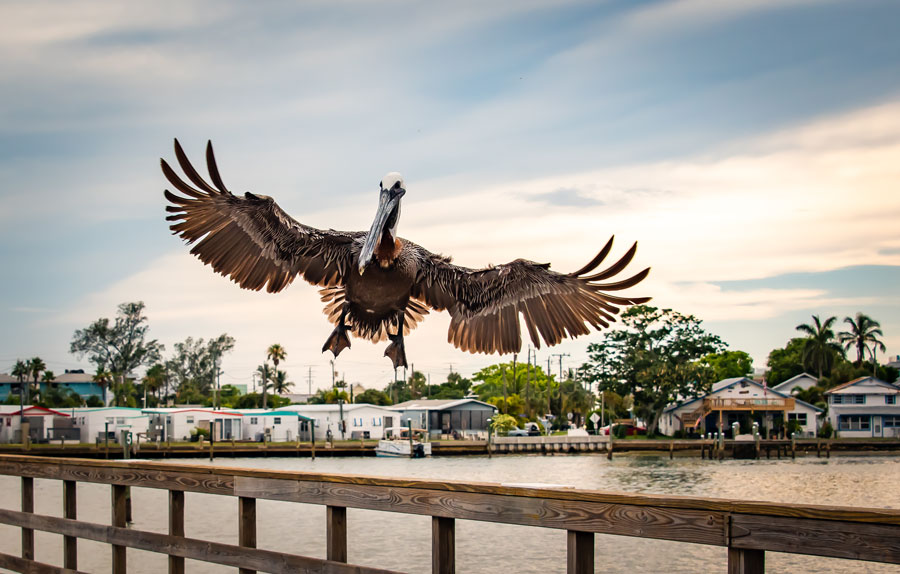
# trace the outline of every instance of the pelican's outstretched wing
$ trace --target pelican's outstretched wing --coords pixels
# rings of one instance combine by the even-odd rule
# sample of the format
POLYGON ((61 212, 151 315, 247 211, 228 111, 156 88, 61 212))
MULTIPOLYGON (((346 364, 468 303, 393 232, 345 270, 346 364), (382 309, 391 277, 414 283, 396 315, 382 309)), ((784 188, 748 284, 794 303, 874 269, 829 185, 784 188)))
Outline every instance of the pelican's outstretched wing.
POLYGON ((607 327, 622 306, 645 303, 649 297, 620 297, 608 293, 629 288, 643 280, 649 272, 648 268, 624 280, 604 282, 620 273, 634 257, 637 243, 618 261, 603 271, 590 274, 605 258, 611 249, 613 238, 607 244, 593 260, 575 273, 561 274, 549 270, 549 265, 519 259, 510 263, 478 270, 469 269, 451 264, 449 259, 418 248, 419 274, 412 295, 439 310, 447 309, 452 317, 447 340, 461 350, 477 353, 513 353, 521 350, 520 313, 523 318, 533 344, 540 349, 542 339, 549 346, 555 345, 567 337, 574 337, 590 333, 589 326, 599 329, 607 327))
POLYGON ((165 161, 161 160, 162 171, 174 187, 189 197, 181 197, 165 189, 165 196, 172 205, 166 206, 171 229, 189 244, 195 244, 190 251, 217 272, 229 277, 243 288, 257 290, 266 287, 268 292, 277 292, 289 285, 298 274, 314 285, 329 286, 339 284, 351 265, 354 240, 366 233, 360 232, 323 231, 301 224, 285 213, 270 197, 248 193, 242 197, 234 195, 227 190, 219 174, 211 142, 207 145, 206 156, 210 179, 215 187, 206 182, 193 167, 176 139, 174 144, 176 157, 184 173, 196 188, 183 181, 165 161))

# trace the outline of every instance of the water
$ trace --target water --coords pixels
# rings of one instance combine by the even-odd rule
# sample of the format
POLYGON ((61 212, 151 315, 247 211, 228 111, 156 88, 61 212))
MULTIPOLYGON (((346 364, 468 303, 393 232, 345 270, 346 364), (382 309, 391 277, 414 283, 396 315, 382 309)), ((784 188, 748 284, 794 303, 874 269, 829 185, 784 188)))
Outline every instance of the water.
MULTIPOLYGON (((423 460, 368 458, 320 458, 218 459, 213 465, 487 482, 543 482, 600 490, 900 509, 900 458, 836 456, 830 459, 802 458, 795 460, 730 461, 714 462, 691 458, 668 460, 667 456, 620 456, 609 462, 603 455, 548 456, 508 455, 493 457, 440 457, 423 460)), ((538 574, 565 571, 566 536, 565 531, 469 521, 456 521, 458 573, 497 573, 538 574)), ((348 509, 349 562, 415 573, 430 572, 430 517, 348 509)), ((596 572, 661 572, 672 573, 725 572, 726 549, 718 547, 603 535, 595 536, 596 572)), ((257 507, 259 548, 325 558, 325 507, 260 500, 257 507)), ((191 537, 237 544, 237 498, 187 493, 186 498, 186 534, 191 537)), ((767 572, 881 573, 900 572, 897 566, 774 553, 767 555, 767 572)), ((133 492, 134 528, 165 533, 167 528, 167 491, 135 488, 133 492)), ((110 522, 110 486, 78 483, 78 519, 106 524, 110 522)), ((61 482, 35 479, 35 512, 61 517, 61 482)), ((79 569, 94 572, 109 572, 110 547, 81 539, 79 543, 79 569)), ((128 549, 129 572, 152 573, 166 571, 166 556, 128 549)), ((36 531, 36 559, 61 565, 62 537, 36 531)), ((0 476, 0 506, 17 510, 19 503, 18 478, 0 476)), ((0 528, 0 552, 19 553, 19 530, 4 526, 0 528)), ((235 570, 201 562, 188 561, 187 572, 208 573, 235 570)), ((210 464, 208 460, 198 459, 187 464, 210 464)))

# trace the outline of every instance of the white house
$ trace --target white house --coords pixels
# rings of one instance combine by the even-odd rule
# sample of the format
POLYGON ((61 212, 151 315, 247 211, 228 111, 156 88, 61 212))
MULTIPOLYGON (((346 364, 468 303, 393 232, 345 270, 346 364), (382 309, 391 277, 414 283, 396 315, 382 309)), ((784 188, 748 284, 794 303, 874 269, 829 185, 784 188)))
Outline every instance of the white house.
POLYGON ((414 427, 427 429, 430 435, 435 436, 456 434, 463 436, 467 435, 478 436, 487 432, 488 426, 487 420, 491 418, 497 411, 496 407, 487 403, 471 398, 446 400, 430 399, 415 399, 387 407, 400 414, 398 426, 405 426, 407 421, 411 421, 414 427))
POLYGON ((104 441, 104 432, 109 432, 109 442, 120 442, 122 430, 130 431, 133 435, 144 434, 148 432, 150 417, 140 409, 123 407, 100 407, 98 408, 84 408, 64 409, 71 416, 80 435, 80 443, 94 443, 98 440, 104 441))
POLYGON ((814 376, 804 372, 776 385, 769 387, 771 389, 787 395, 792 395, 795 388, 799 387, 804 390, 807 390, 813 386, 818 385, 818 379, 814 376))
MULTIPOLYGON (((30 426, 29 435, 32 442, 42 442, 55 438, 53 434, 54 424, 70 427, 69 414, 38 406, 24 406, 24 417, 30 426)), ((21 411, 18 405, 0 405, 0 443, 21 443, 21 411)))
POLYGON ((840 437, 900 437, 900 388, 873 377, 861 377, 828 390, 825 394, 829 404, 829 420, 840 437))
MULTIPOLYGON (((396 425, 400 417, 398 413, 387 408, 368 404, 315 404, 311 405, 291 405, 279 408, 272 412, 294 412, 315 422, 315 440, 324 440, 330 431, 333 438, 337 440, 342 438, 349 439, 364 438, 379 439, 383 438, 383 428, 396 425), (342 415, 345 426, 343 436, 340 423, 342 415)), ((308 431, 308 422, 300 420, 300 435, 308 431)))
POLYGON ((197 428, 210 429, 210 421, 215 421, 216 435, 216 440, 242 439, 242 422, 243 416, 238 412, 227 410, 216 410, 209 408, 194 407, 196 408, 157 408, 143 409, 150 418, 150 440, 173 441, 185 441, 190 440, 193 429, 197 428))
POLYGON ((300 422, 309 420, 295 411, 251 409, 239 409, 235 411, 243 415, 242 424, 242 436, 243 440, 262 441, 264 436, 267 436, 267 441, 276 442, 292 441, 297 440, 299 435, 301 439, 308 439, 308 432, 305 436, 300 431, 300 422))
POLYGON ((744 376, 722 380, 714 384, 709 394, 672 405, 664 409, 660 422, 660 431, 670 436, 677 431, 704 433, 715 431, 721 423, 726 432, 730 432, 732 422, 749 418, 759 423, 762 428, 773 429, 776 425, 776 417, 780 417, 783 423, 796 419, 801 425, 801 436, 814 438, 819 426, 818 417, 824 410, 778 391, 766 388, 761 384, 744 376))

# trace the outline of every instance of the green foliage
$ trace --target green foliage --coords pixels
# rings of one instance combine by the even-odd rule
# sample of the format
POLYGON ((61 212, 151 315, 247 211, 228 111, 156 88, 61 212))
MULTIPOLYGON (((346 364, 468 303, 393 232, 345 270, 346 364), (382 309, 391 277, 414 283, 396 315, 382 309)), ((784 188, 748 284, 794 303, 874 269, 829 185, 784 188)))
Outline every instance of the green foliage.
POLYGON ((686 316, 670 309, 661 309, 646 305, 635 305, 621 315, 622 328, 607 332, 602 342, 588 345, 590 361, 579 370, 588 381, 596 382, 601 390, 611 390, 620 395, 632 394, 635 413, 648 422, 648 434, 655 434, 662 411, 669 404, 679 398, 706 393, 712 382, 712 370, 700 364, 699 358, 725 350, 726 344, 717 336, 706 332, 701 326, 702 321, 692 316, 686 316))
POLYGON ((93 395, 87 398, 85 402, 85 406, 93 408, 98 408, 103 406, 103 402, 101 398, 93 395))
POLYGON ((517 419, 512 416, 504 414, 496 414, 492 419, 490 427, 493 431, 500 435, 504 435, 517 427, 517 419))
POLYGON ((802 352, 803 367, 817 373, 819 380, 828 373, 836 361, 844 358, 843 350, 836 340, 832 327, 836 320, 834 316, 827 318, 823 323, 817 315, 812 315, 813 323, 797 325, 796 329, 807 335, 802 352))
POLYGON ((830 422, 831 421, 824 421, 826 422, 822 425, 817 434, 818 437, 827 439, 831 438, 834 434, 834 429, 830 422))
POLYGON ((506 396, 512 408, 512 395, 518 396, 515 408, 530 418, 535 414, 546 412, 549 401, 551 410, 556 406, 555 412, 559 414, 559 402, 558 387, 552 377, 548 377, 539 366, 517 363, 514 370, 512 362, 491 365, 482 369, 473 375, 472 379, 479 383, 473 389, 480 400, 501 406, 506 396))
POLYGON ((320 389, 309 401, 310 404, 336 404, 342 400, 345 404, 349 403, 349 394, 345 391, 338 388, 332 389, 320 389))
POLYGON ((858 312, 854 318, 846 317, 843 321, 849 325, 849 329, 838 334, 838 338, 846 350, 856 349, 857 358, 854 364, 860 367, 866 358, 866 353, 871 348, 873 355, 876 349, 880 349, 883 354, 886 350, 885 345, 877 338, 884 335, 880 328, 880 323, 862 312, 858 312))
POLYGON ((74 408, 81 407, 84 402, 80 396, 74 391, 68 388, 61 388, 48 385, 45 391, 41 393, 40 400, 36 402, 37 405, 47 408, 74 408))
POLYGON ((367 389, 355 397, 354 398, 354 403, 363 403, 381 406, 388 406, 393 404, 389 396, 383 391, 375 389, 367 389))
POLYGON ((233 338, 223 333, 219 337, 206 341, 202 338, 196 339, 189 337, 182 342, 175 344, 173 356, 167 361, 165 367, 174 384, 179 395, 183 394, 182 387, 189 386, 205 397, 209 396, 211 389, 215 387, 216 373, 222 356, 233 349, 235 342, 233 338))
POLYGON ((718 381, 729 378, 748 376, 752 373, 752 357, 747 353, 743 351, 726 351, 721 352, 704 356, 699 362, 701 366, 711 369, 710 375, 713 381, 718 381))
POLYGON ((614 438, 619 439, 625 439, 627 436, 627 426, 619 424, 612 427, 612 434, 614 438))
POLYGON ((784 348, 774 349, 769 353, 767 364, 769 370, 765 374, 769 386, 774 386, 804 372, 803 361, 803 350, 806 344, 806 339, 797 337, 799 338, 793 338, 786 344, 784 348))

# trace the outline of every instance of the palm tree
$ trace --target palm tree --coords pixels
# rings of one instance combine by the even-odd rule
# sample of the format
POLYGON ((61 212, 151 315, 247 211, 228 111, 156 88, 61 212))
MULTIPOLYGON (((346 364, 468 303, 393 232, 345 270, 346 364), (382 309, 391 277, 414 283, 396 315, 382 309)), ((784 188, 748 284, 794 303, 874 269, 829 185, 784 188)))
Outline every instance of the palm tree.
POLYGON ((272 381, 272 393, 283 394, 289 391, 294 384, 293 382, 287 381, 287 373, 284 371, 275 369, 272 381))
POLYGON ((270 346, 267 350, 267 359, 273 362, 275 371, 277 371, 279 363, 286 358, 286 351, 281 345, 276 343, 270 346))
POLYGON ((164 365, 157 363, 147 370, 143 379, 142 382, 146 390, 151 393, 156 392, 158 403, 160 403, 161 399, 158 392, 162 389, 166 382, 166 370, 164 365))
POLYGON ((835 340, 835 335, 832 328, 836 320, 834 316, 827 318, 823 323, 817 315, 813 315, 813 324, 800 324, 795 328, 808 336, 804 344, 802 358, 804 366, 817 370, 820 381, 824 373, 831 370, 836 356, 842 352, 842 348, 835 340))
POLYGON ((112 379, 113 375, 102 366, 98 366, 96 373, 92 376, 92 381, 100 386, 102 391, 103 406, 107 406, 107 390, 112 379))
POLYGON ((876 336, 884 336, 880 328, 880 323, 861 312, 857 312, 855 319, 848 317, 844 318, 844 322, 850 325, 850 330, 839 333, 838 337, 844 348, 848 350, 855 347, 857 352, 857 358, 855 365, 860 366, 865 358, 869 343, 873 346, 885 350, 885 345, 876 336))
POLYGON ((49 370, 45 370, 41 378, 41 382, 44 383, 48 392, 52 390, 52 383, 56 377, 53 371, 49 370))
POLYGON ((39 392, 38 382, 40 378, 41 373, 46 370, 47 366, 42 359, 38 357, 34 357, 27 362, 28 369, 30 374, 33 379, 33 387, 39 392))
POLYGON ((24 406, 24 402, 25 382, 30 372, 26 361, 17 360, 11 372, 11 374, 17 378, 19 384, 20 406, 24 406))
POLYGON ((265 411, 267 407, 267 395, 266 391, 269 386, 274 374, 268 363, 263 363, 262 365, 258 366, 256 372, 260 375, 262 383, 262 407, 265 411))

